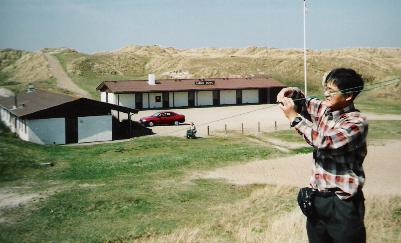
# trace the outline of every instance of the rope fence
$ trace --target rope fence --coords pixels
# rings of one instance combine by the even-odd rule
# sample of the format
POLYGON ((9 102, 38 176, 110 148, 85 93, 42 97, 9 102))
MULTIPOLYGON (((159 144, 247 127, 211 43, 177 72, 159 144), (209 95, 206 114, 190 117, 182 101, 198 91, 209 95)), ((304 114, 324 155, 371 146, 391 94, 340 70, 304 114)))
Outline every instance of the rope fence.
POLYGON ((204 133, 208 136, 211 136, 217 134, 223 134, 221 133, 227 134, 232 133, 251 134, 255 134, 255 133, 259 134, 263 132, 270 132, 279 130, 290 129, 290 128, 289 124, 283 125, 285 124, 281 124, 279 128, 278 123, 277 121, 265 122, 263 123, 259 121, 258 122, 254 124, 248 123, 250 122, 245 123, 243 122, 239 124, 241 125, 235 124, 229 124, 225 123, 223 127, 215 125, 216 126, 208 125, 206 127, 206 133, 204 133))
MULTIPOLYGON (((226 120, 233 118, 243 116, 255 112, 263 110, 267 110, 273 108, 277 106, 277 104, 271 104, 271 105, 245 112, 231 115, 226 117, 203 123, 196 124, 198 132, 202 129, 206 129, 206 135, 209 136, 215 133, 220 133, 221 131, 227 134, 231 131, 239 131, 243 133, 251 131, 247 127, 251 127, 249 124, 248 126, 244 123, 241 123, 240 127, 235 129, 234 130, 235 126, 230 126, 226 123, 223 128, 215 128, 213 124, 226 120)), ((365 93, 366 92, 394 84, 401 82, 401 77, 391 79, 387 80, 373 84, 367 85, 364 88, 361 92, 365 93)), ((272 131, 280 129, 289 128, 289 123, 284 124, 280 124, 276 121, 269 121, 269 124, 273 124, 273 129, 268 125, 269 129, 266 131, 272 131)), ((164 132, 156 134, 156 136, 171 135, 176 134, 180 132, 184 133, 187 129, 187 127, 183 128, 180 128, 173 131, 164 132)), ((346 89, 338 91, 344 94, 351 93, 363 87, 353 87, 355 88, 346 89)), ((261 126, 261 122, 257 120, 257 132, 259 133, 265 130, 261 126)), ((307 98, 300 98, 298 99, 292 99, 295 101, 304 100, 307 98)), ((325 96, 314 96, 317 98, 322 98, 325 96)))

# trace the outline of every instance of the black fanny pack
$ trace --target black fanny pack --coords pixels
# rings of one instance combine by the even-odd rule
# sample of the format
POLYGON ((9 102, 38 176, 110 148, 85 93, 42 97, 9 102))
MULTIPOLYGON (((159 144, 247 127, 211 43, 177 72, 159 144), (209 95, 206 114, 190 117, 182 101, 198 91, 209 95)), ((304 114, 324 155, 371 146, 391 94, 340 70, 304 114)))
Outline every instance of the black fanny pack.
POLYGON ((304 187, 299 190, 297 199, 299 207, 303 213, 309 220, 313 220, 316 216, 316 214, 314 206, 314 198, 316 195, 318 191, 315 189, 308 187, 304 187))

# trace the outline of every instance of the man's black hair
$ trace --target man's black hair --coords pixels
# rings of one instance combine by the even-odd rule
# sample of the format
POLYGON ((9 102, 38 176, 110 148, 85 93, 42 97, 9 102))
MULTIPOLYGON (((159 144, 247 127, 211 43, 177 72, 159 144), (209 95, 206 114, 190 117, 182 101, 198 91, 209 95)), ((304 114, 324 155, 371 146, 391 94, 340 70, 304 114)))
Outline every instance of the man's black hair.
POLYGON ((332 70, 327 74, 327 75, 324 80, 324 84, 327 84, 329 82, 333 82, 339 89, 342 93, 343 94, 352 94, 352 99, 356 99, 354 98, 363 90, 364 86, 364 81, 361 76, 361 75, 356 72, 355 70, 347 68, 337 68, 332 70))

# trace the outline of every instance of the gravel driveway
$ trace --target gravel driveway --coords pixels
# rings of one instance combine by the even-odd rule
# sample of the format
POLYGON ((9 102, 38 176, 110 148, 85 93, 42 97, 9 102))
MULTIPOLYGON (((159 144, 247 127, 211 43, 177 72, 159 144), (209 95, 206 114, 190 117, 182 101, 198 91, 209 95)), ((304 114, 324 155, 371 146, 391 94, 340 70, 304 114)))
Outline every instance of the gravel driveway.
MULTIPOLYGON (((186 115, 186 124, 175 126, 158 126, 152 127, 153 132, 159 135, 166 136, 184 136, 188 127, 189 122, 193 121, 197 127, 198 133, 197 135, 201 137, 207 136, 207 128, 209 125, 209 130, 211 134, 225 132, 225 125, 227 128, 228 132, 233 131, 242 132, 242 124, 246 133, 257 133, 260 125, 260 131, 265 132, 275 130, 275 124, 277 124, 277 129, 289 129, 289 122, 282 113, 281 109, 275 104, 263 104, 261 105, 248 105, 236 106, 214 107, 200 108, 178 109, 173 109, 171 110, 186 115)), ((379 115, 371 113, 364 113, 369 120, 401 120, 401 115, 379 115)), ((147 116, 163 110, 149 110, 145 111, 141 111, 133 116, 134 120, 138 121, 140 117, 147 116)))

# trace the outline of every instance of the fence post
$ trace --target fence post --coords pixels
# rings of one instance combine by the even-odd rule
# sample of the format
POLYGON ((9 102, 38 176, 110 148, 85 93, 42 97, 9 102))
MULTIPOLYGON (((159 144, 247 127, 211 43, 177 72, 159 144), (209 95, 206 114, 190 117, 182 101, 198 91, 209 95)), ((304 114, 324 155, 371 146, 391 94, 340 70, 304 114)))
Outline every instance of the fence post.
POLYGON ((275 130, 277 130, 277 121, 275 121, 275 130))
POLYGON ((128 112, 128 116, 129 126, 129 138, 132 138, 132 125, 131 114, 132 113, 128 112))
POLYGON ((241 124, 242 134, 244 134, 244 126, 242 122, 241 124))
POLYGON ((207 134, 209 137, 210 132, 209 134, 209 126, 207 126, 207 134))
POLYGON ((225 124, 225 134, 227 134, 227 124, 225 124))
POLYGON ((258 120, 258 133, 260 133, 260 122, 258 120))

